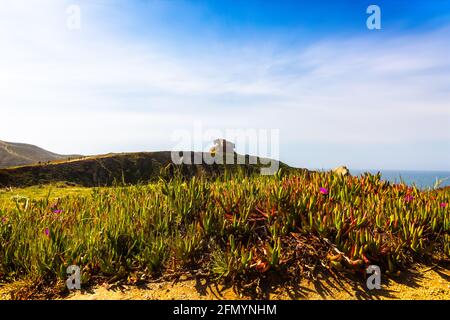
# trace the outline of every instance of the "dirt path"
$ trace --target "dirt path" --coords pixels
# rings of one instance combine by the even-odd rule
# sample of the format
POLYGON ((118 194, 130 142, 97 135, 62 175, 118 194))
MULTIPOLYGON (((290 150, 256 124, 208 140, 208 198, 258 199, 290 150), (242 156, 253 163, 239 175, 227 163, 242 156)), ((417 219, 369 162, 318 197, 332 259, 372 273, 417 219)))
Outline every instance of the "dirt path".
MULTIPOLYGON (((269 289, 263 298, 277 300, 294 299, 417 299, 450 300, 450 270, 439 268, 422 267, 403 275, 393 280, 385 279, 382 284, 382 289, 369 291, 364 288, 362 283, 348 280, 340 280, 336 278, 319 279, 314 282, 304 280, 295 288, 269 289)), ((116 299, 122 300, 147 299, 178 299, 182 300, 203 299, 248 299, 252 297, 237 293, 234 289, 207 285, 206 280, 183 279, 176 283, 169 282, 151 283, 144 286, 125 286, 119 287, 97 286, 86 291, 71 294, 67 299, 93 300, 116 299)))

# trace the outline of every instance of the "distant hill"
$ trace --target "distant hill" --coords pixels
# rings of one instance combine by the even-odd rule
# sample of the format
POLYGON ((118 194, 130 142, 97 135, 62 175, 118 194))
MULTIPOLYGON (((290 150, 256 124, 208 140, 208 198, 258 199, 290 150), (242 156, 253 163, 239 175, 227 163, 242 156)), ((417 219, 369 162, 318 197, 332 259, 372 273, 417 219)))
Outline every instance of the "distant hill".
POLYGON ((0 140, 0 168, 4 168, 18 166, 28 165, 32 164, 36 164, 40 162, 44 162, 58 160, 66 160, 70 158, 81 157, 77 155, 61 155, 54 153, 48 151, 33 145, 28 144, 18 143, 5 142, 0 140))
MULTIPOLYGON (((222 174, 225 170, 225 166, 216 164, 212 165, 201 164, 185 165, 172 165, 171 152, 167 151, 156 152, 125 153, 86 157, 67 161, 55 161, 51 162, 12 168, 0 169, 0 187, 20 187, 58 182, 67 182, 78 185, 87 186, 105 186, 112 185, 114 181, 130 183, 147 182, 158 178, 162 175, 171 175, 175 170, 179 170, 185 176, 195 176, 199 175, 214 176, 222 174)), ((241 167, 245 173, 259 172, 262 164, 250 164, 250 157, 259 161, 261 158, 250 156, 246 156, 245 164, 226 166, 231 171, 241 167)), ((289 168, 285 163, 279 162, 280 167, 289 168)), ((200 155, 202 153, 194 153, 200 155)))

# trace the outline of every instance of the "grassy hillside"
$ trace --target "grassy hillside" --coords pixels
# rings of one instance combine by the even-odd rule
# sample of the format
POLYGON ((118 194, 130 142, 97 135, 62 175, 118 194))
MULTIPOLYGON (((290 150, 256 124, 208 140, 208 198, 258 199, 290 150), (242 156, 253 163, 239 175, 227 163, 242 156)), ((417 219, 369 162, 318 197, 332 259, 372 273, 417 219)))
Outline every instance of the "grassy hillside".
POLYGON ((50 152, 36 146, 28 144, 19 143, 15 143, 0 141, 0 168, 33 164, 36 164, 40 162, 44 162, 78 157, 80 156, 74 155, 61 155, 50 152))
POLYGON ((48 199, 52 201, 61 198, 69 196, 77 196, 88 195, 92 192, 93 188, 89 188, 77 186, 72 186, 62 183, 56 183, 49 185, 39 185, 23 188, 14 188, 0 189, 0 210, 13 209, 17 207, 17 202, 23 201, 23 199, 31 199, 34 201, 48 199))
MULTIPOLYGON (((162 174, 171 174, 173 170, 168 165, 172 163, 170 151, 150 152, 134 153, 112 154, 85 158, 68 161, 56 161, 43 164, 0 169, 0 187, 22 187, 59 182, 67 182, 83 186, 107 186, 112 185, 114 181, 119 181, 129 183, 148 182, 156 179, 162 174)), ((225 165, 201 165, 189 165, 177 166, 184 176, 214 176, 222 174, 225 169, 225 165)), ((240 168, 248 173, 257 172, 262 165, 251 165, 247 155, 246 164, 240 165, 227 165, 229 170, 240 168)), ((287 168, 286 164, 280 163, 280 167, 287 168)))

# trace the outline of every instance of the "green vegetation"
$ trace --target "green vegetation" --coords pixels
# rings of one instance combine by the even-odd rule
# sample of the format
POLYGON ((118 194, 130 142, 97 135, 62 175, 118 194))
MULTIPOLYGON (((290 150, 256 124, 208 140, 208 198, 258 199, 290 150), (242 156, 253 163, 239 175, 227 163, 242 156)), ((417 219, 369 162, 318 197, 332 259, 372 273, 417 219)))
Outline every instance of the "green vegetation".
POLYGON ((19 199, 35 200, 33 201, 47 199, 55 201, 59 198, 62 198, 71 195, 73 196, 88 195, 92 192, 93 188, 89 188, 67 185, 63 183, 57 183, 49 185, 41 185, 23 188, 14 188, 0 189, 0 209, 6 210, 15 208, 19 199))
MULTIPOLYGON (((88 187, 112 186, 116 180, 130 184, 154 182, 158 180, 162 171, 172 164, 171 152, 167 151, 155 152, 125 153, 85 157, 69 160, 56 160, 51 162, 18 167, 12 167, 0 170, 0 187, 23 187, 59 183, 68 183, 88 187)), ((262 158, 246 155, 244 164, 237 164, 238 154, 235 154, 235 164, 225 165, 216 164, 212 165, 201 164, 183 165, 182 174, 187 177, 198 176, 217 176, 223 174, 225 167, 230 171, 240 169, 248 173, 258 172, 262 165, 262 158), (251 164, 257 162, 259 164, 251 164)), ((286 164, 279 162, 280 168, 289 168, 286 164)), ((195 155, 202 157, 205 153, 196 152, 195 155)), ((191 156, 191 163, 194 163, 194 152, 191 156)))
POLYGON ((380 180, 380 176, 346 177, 328 173, 280 172, 274 176, 247 176, 243 174, 228 174, 212 179, 201 177, 185 179, 177 175, 150 184, 85 190, 77 194, 69 194, 55 201, 51 195, 34 199, 18 198, 14 206, 0 205, 0 279, 8 281, 27 279, 33 283, 61 281, 66 279, 65 271, 68 265, 75 264, 82 268, 83 284, 100 276, 109 279, 140 279, 193 272, 205 273, 209 278, 232 283, 248 283, 257 278, 276 277, 288 281, 319 270, 335 270, 360 271, 370 264, 376 264, 389 272, 400 270, 414 262, 430 258, 441 262, 450 258, 450 190, 423 191, 403 185, 391 185, 380 180))

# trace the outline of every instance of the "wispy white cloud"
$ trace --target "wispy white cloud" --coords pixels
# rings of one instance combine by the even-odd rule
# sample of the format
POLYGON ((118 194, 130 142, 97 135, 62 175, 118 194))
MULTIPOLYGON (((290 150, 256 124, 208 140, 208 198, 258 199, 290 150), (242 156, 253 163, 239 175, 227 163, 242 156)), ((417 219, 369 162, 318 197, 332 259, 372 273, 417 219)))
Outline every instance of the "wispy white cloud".
POLYGON ((388 160, 394 157, 403 159, 406 167, 422 167, 449 168, 450 158, 448 149, 436 150, 434 154, 422 154, 420 147, 427 144, 450 143, 450 57, 450 28, 399 37, 364 37, 348 38, 332 37, 301 46, 294 44, 290 47, 261 40, 238 45, 226 39, 219 45, 209 42, 191 44, 199 55, 186 54, 185 45, 168 45, 156 36, 148 38, 128 37, 110 32, 107 23, 93 23, 106 20, 104 11, 112 10, 105 2, 82 2, 82 29, 76 33, 66 28, 66 2, 43 0, 40 6, 31 6, 28 1, 16 0, 3 2, 0 12, 0 108, 1 116, 0 139, 35 143, 58 152, 77 153, 167 149, 171 148, 170 134, 174 129, 189 128, 196 119, 211 127, 280 128, 283 146, 281 158, 289 163, 311 167, 338 165, 344 160, 337 155, 321 159, 297 149, 306 144, 314 144, 320 155, 329 145, 342 146, 354 153, 346 160, 348 165, 355 167, 380 165, 390 167, 399 162, 388 160), (404 145, 415 142, 415 160, 410 153, 384 154, 375 146, 390 145, 404 145), (373 145, 373 153, 366 149, 360 154, 358 147, 373 145))

